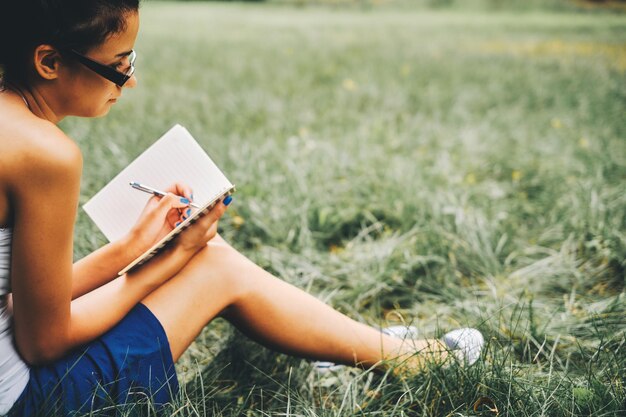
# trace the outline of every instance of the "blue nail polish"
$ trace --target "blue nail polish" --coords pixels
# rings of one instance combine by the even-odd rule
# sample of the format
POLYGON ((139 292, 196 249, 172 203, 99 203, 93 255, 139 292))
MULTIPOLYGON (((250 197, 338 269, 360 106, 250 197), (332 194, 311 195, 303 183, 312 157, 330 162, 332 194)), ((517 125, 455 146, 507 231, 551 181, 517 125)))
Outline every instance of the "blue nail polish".
POLYGON ((187 218, 191 213, 191 209, 189 209, 191 208, 187 209, 186 214, 187 218))
POLYGON ((194 196, 192 192, 190 196, 191 201, 195 200, 194 199, 194 196))
POLYGON ((226 206, 228 206, 232 201, 232 197, 229 195, 223 200, 223 204, 226 206))
POLYGON ((182 222, 177 222, 176 224, 175 222, 175 227, 178 227, 181 223, 182 222))
POLYGON ((189 199, 185 198, 186 197, 181 197, 180 200, 180 202, 184 204, 188 204, 190 203, 189 199))

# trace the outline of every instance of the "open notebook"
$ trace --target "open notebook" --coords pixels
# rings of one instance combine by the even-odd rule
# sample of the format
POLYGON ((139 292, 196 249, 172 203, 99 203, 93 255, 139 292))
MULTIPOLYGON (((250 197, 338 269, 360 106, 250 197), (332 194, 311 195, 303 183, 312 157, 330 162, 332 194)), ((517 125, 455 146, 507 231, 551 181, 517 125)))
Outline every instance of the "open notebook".
POLYGON ((194 201, 201 209, 192 209, 192 214, 176 228, 119 273, 121 275, 150 259, 179 233, 212 208, 214 204, 233 192, 235 187, 226 177, 185 128, 176 124, 166 133, 132 162, 82 207, 110 242, 114 241, 124 236, 134 225, 151 195, 132 188, 129 183, 135 181, 162 190, 176 182, 187 184, 193 189, 194 201))

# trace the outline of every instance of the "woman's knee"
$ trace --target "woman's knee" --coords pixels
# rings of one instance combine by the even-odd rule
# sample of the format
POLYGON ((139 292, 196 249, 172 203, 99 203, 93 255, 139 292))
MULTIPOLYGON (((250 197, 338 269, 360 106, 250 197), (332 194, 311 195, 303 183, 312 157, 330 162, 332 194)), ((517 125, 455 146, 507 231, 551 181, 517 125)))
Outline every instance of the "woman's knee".
POLYGON ((207 247, 202 249, 193 257, 185 268, 190 270, 195 275, 199 276, 202 282, 206 284, 213 290, 219 288, 228 291, 234 302, 240 299, 252 290, 251 270, 254 266, 250 261, 220 238, 216 238, 207 243, 207 247))

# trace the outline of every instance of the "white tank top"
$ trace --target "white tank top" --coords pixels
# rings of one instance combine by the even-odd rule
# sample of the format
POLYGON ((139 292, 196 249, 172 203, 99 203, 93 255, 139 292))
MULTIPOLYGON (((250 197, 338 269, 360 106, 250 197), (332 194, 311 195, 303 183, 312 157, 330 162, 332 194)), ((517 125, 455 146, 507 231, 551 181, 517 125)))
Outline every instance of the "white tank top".
POLYGON ((12 317, 7 308, 7 296, 11 291, 9 278, 11 251, 11 241, 12 233, 10 229, 4 229, 0 228, 0 415, 6 414, 17 400, 27 384, 29 377, 29 368, 20 357, 15 348, 13 338, 12 317))

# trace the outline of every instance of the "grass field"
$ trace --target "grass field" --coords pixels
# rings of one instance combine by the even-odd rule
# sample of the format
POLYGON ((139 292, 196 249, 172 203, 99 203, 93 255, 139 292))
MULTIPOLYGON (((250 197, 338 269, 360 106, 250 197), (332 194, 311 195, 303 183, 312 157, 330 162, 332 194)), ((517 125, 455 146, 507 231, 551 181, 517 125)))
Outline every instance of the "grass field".
MULTIPOLYGON (((82 203, 175 122, 186 126, 238 186, 233 205, 220 225, 224 236, 254 261, 356 319, 379 326, 405 322, 417 326, 423 337, 436 337, 457 326, 479 327, 489 341, 482 361, 470 368, 433 366, 430 372, 404 380, 348 369, 320 376, 308 362, 260 349, 220 320, 209 326, 178 365, 181 381, 187 381, 180 400, 167 413, 179 416, 347 416, 449 416, 491 415, 512 416, 622 416, 626 414, 626 29, 625 16, 600 13, 505 12, 368 8, 293 8, 264 5, 147 2, 143 7, 137 60, 139 87, 128 91, 106 119, 63 121, 63 128, 78 141, 85 154, 82 203)), ((76 256, 81 257, 105 242, 81 210, 77 232, 76 256)), ((149 413, 151 407, 137 403, 129 413, 149 413)))

